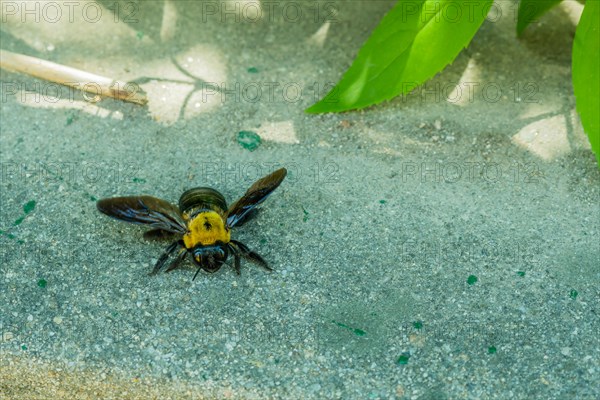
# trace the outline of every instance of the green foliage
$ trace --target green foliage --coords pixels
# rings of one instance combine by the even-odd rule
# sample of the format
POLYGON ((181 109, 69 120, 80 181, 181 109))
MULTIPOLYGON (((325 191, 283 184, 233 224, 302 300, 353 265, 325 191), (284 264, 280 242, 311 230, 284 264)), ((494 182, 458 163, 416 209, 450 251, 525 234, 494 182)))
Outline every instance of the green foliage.
MULTIPOLYGON (((493 0, 474 1, 468 0, 399 0, 392 10, 385 16, 361 49, 353 63, 337 85, 321 100, 307 109, 308 113, 338 112, 363 108, 409 92, 431 78, 453 61, 461 50, 467 46, 487 15, 493 0)), ((600 0, 577 0, 585 5, 575 36, 572 59, 573 85, 582 124, 600 164, 600 61, 600 0)), ((562 0, 520 0, 516 34, 521 35, 528 25, 562 0)))
POLYGON ((584 129, 590 140, 593 151, 600 164, 600 78, 600 1, 587 1, 577 28, 573 46, 572 63, 573 86, 576 99, 576 104, 584 129))
POLYGON ((453 61, 462 49, 467 46, 485 18, 494 0, 486 0, 474 2, 470 0, 418 0, 404 1, 400 0, 395 6, 382 20, 360 51, 352 65, 337 85, 323 99, 305 111, 311 113, 337 112, 363 108, 409 92, 432 77, 453 61))
POLYGON ((538 19, 551 8, 561 2, 563 0, 521 0, 519 5, 517 23, 517 33, 520 37, 527 26, 532 22, 538 19))

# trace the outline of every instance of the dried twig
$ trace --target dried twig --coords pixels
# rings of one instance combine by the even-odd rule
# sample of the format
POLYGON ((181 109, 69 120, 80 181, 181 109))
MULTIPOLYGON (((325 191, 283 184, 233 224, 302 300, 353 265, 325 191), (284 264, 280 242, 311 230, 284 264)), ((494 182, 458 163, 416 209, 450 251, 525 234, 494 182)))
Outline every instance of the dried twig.
POLYGON ((98 95, 110 97, 142 105, 146 104, 148 100, 145 93, 136 84, 122 82, 70 67, 33 57, 15 53, 0 49, 0 68, 16 72, 27 74, 38 78, 68 86, 98 95))

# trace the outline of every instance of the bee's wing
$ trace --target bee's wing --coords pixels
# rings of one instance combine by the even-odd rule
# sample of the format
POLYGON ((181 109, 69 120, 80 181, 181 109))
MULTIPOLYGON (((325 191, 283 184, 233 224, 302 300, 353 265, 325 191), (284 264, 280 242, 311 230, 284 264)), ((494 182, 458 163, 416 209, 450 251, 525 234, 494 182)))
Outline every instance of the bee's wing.
POLYGON ((97 207, 99 211, 109 216, 123 221, 141 224, 147 224, 154 228, 163 230, 174 233, 186 233, 186 225, 180 212, 177 207, 164 200, 149 196, 132 196, 130 197, 119 197, 102 199, 97 202, 97 207))
POLYGON ((233 227, 249 212, 262 202, 278 187, 285 177, 287 173, 287 171, 284 167, 266 176, 254 183, 241 198, 230 207, 226 214, 226 224, 228 229, 233 227))

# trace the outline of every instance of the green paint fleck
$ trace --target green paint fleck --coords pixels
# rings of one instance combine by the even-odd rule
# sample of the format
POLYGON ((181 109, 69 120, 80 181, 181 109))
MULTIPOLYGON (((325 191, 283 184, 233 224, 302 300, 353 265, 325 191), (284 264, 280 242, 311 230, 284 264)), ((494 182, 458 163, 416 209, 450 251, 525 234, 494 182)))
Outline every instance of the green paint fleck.
POLYGON ((95 196, 91 195, 89 197, 90 200, 95 202, 96 200, 97 202, 97 198, 95 196))
POLYGON ((47 285, 47 281, 44 279, 40 279, 37 283, 37 285, 41 288, 45 288, 47 285))
POLYGON ((259 135, 255 132, 251 131, 239 131, 237 139, 238 143, 246 150, 253 151, 258 148, 261 143, 261 139, 259 135))
POLYGON ((525 272, 523 271, 517 271, 517 275, 521 276, 519 277, 523 277, 525 276, 525 272))
POLYGON ((347 325, 343 324, 344 323, 337 322, 334 320, 330 321, 338 326, 348 330, 354 333, 355 335, 360 336, 365 336, 366 334, 367 333, 363 330, 358 328, 352 328, 347 325))
POLYGON ((23 206, 23 211, 24 209, 25 214, 29 214, 31 212, 35 209, 36 203, 34 200, 31 200, 23 206))
POLYGON ((22 240, 18 240, 17 243, 19 244, 23 244, 26 243, 22 240))
POLYGON ((66 122, 66 126, 67 126, 71 125, 74 121, 75 120, 75 116, 74 114, 70 114, 67 118, 66 122))
POLYGON ((418 330, 422 329, 423 325, 422 321, 416 321, 414 322, 413 323, 413 327, 418 330))
POLYGON ((399 365, 405 365, 408 363, 410 356, 410 354, 409 353, 405 353, 401 355, 400 355, 396 362, 399 365))
POLYGON ((27 347, 24 343, 21 347, 21 349, 25 351, 26 349, 27 351, 27 347))
POLYGON ((146 183, 146 180, 142 178, 138 178, 134 177, 133 180, 134 183, 146 183))
POLYGON ((0 235, 4 235, 10 239, 14 239, 15 237, 14 235, 2 230, 0 230, 0 235))
POLYGON ((260 244, 266 244, 267 242, 267 240, 263 238, 264 239, 260 239, 260 244))
POLYGON ((383 199, 378 201, 380 202, 378 203, 382 204, 386 204, 386 200, 383 199))
POLYGON ((13 223, 13 227, 14 226, 20 225, 23 221, 25 217, 24 216, 19 218, 13 223))
POLYGON ((259 72, 257 68, 255 67, 249 67, 247 70, 248 73, 252 73, 255 74, 259 72))
POLYGON ((137 31, 136 35, 139 40, 141 40, 144 36, 144 32, 142 31, 137 31))
POLYGON ((490 346, 488 349, 488 353, 491 354, 495 354, 496 352, 497 351, 495 346, 490 346))
POLYGON ((470 275, 467 280, 467 283, 470 285, 472 285, 478 281, 478 278, 474 275, 470 275))
POLYGON ((357 328, 352 331, 358 336, 362 336, 366 335, 366 332, 363 330, 357 328))
POLYGON ((574 289, 570 291, 570 296, 572 299, 576 299, 577 295, 578 297, 578 292, 574 289))
POLYGON ((307 212, 304 208, 303 206, 302 209, 304 214, 303 221, 303 222, 307 222, 307 221, 309 218, 309 212, 307 212))

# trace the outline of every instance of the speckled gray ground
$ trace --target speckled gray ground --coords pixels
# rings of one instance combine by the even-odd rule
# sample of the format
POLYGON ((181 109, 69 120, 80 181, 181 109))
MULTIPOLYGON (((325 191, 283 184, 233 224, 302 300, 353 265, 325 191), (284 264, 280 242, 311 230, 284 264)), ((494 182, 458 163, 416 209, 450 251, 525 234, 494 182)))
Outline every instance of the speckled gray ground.
MULTIPOLYGON (((372 29, 394 2, 279 3, 257 23, 250 23, 252 3, 229 3, 244 13, 238 22, 198 3, 154 1, 139 3, 99 2, 120 12, 121 23, 105 7, 102 21, 91 23, 76 14, 72 23, 65 14, 56 25, 10 19, 1 30, 2 47, 126 80, 137 80, 151 97, 148 108, 111 100, 87 104, 79 93, 58 102, 34 95, 49 88, 43 82, 3 71, 1 113, 1 331, 2 398, 42 398, 27 390, 45 386, 45 375, 23 368, 29 389, 15 380, 14 366, 43 361, 56 376, 72 376, 86 388, 114 373, 125 387, 136 380, 158 380, 176 398, 220 398, 595 399, 600 397, 599 324, 599 171, 576 117, 570 79, 570 54, 577 6, 569 2, 532 26, 522 40, 515 39, 512 2, 499 2, 501 17, 485 23, 468 49, 421 93, 360 112, 313 116, 302 113, 328 83, 336 82, 372 29), (146 276, 166 244, 144 241, 142 228, 110 220, 96 212, 94 199, 116 195, 150 194, 176 202, 182 190, 199 185, 216 186, 232 202, 258 178, 279 166, 287 166, 291 174, 263 206, 258 218, 233 233, 269 260, 275 273, 245 264, 240 278, 229 268, 191 280, 194 270, 190 263, 170 274, 146 276), (243 149, 235 140, 240 130, 258 131, 265 140, 255 152, 243 149), (472 100, 465 92, 453 103, 443 98, 457 82, 476 88, 472 100), (224 98, 181 72, 235 91, 224 98), (35 200, 35 208, 21 220, 24 205, 35 200), (332 9, 337 11, 333 23, 323 24, 332 9), (304 12, 295 22, 291 12, 304 12)), ((113 398, 153 398, 133 383, 129 393, 113 398)))

